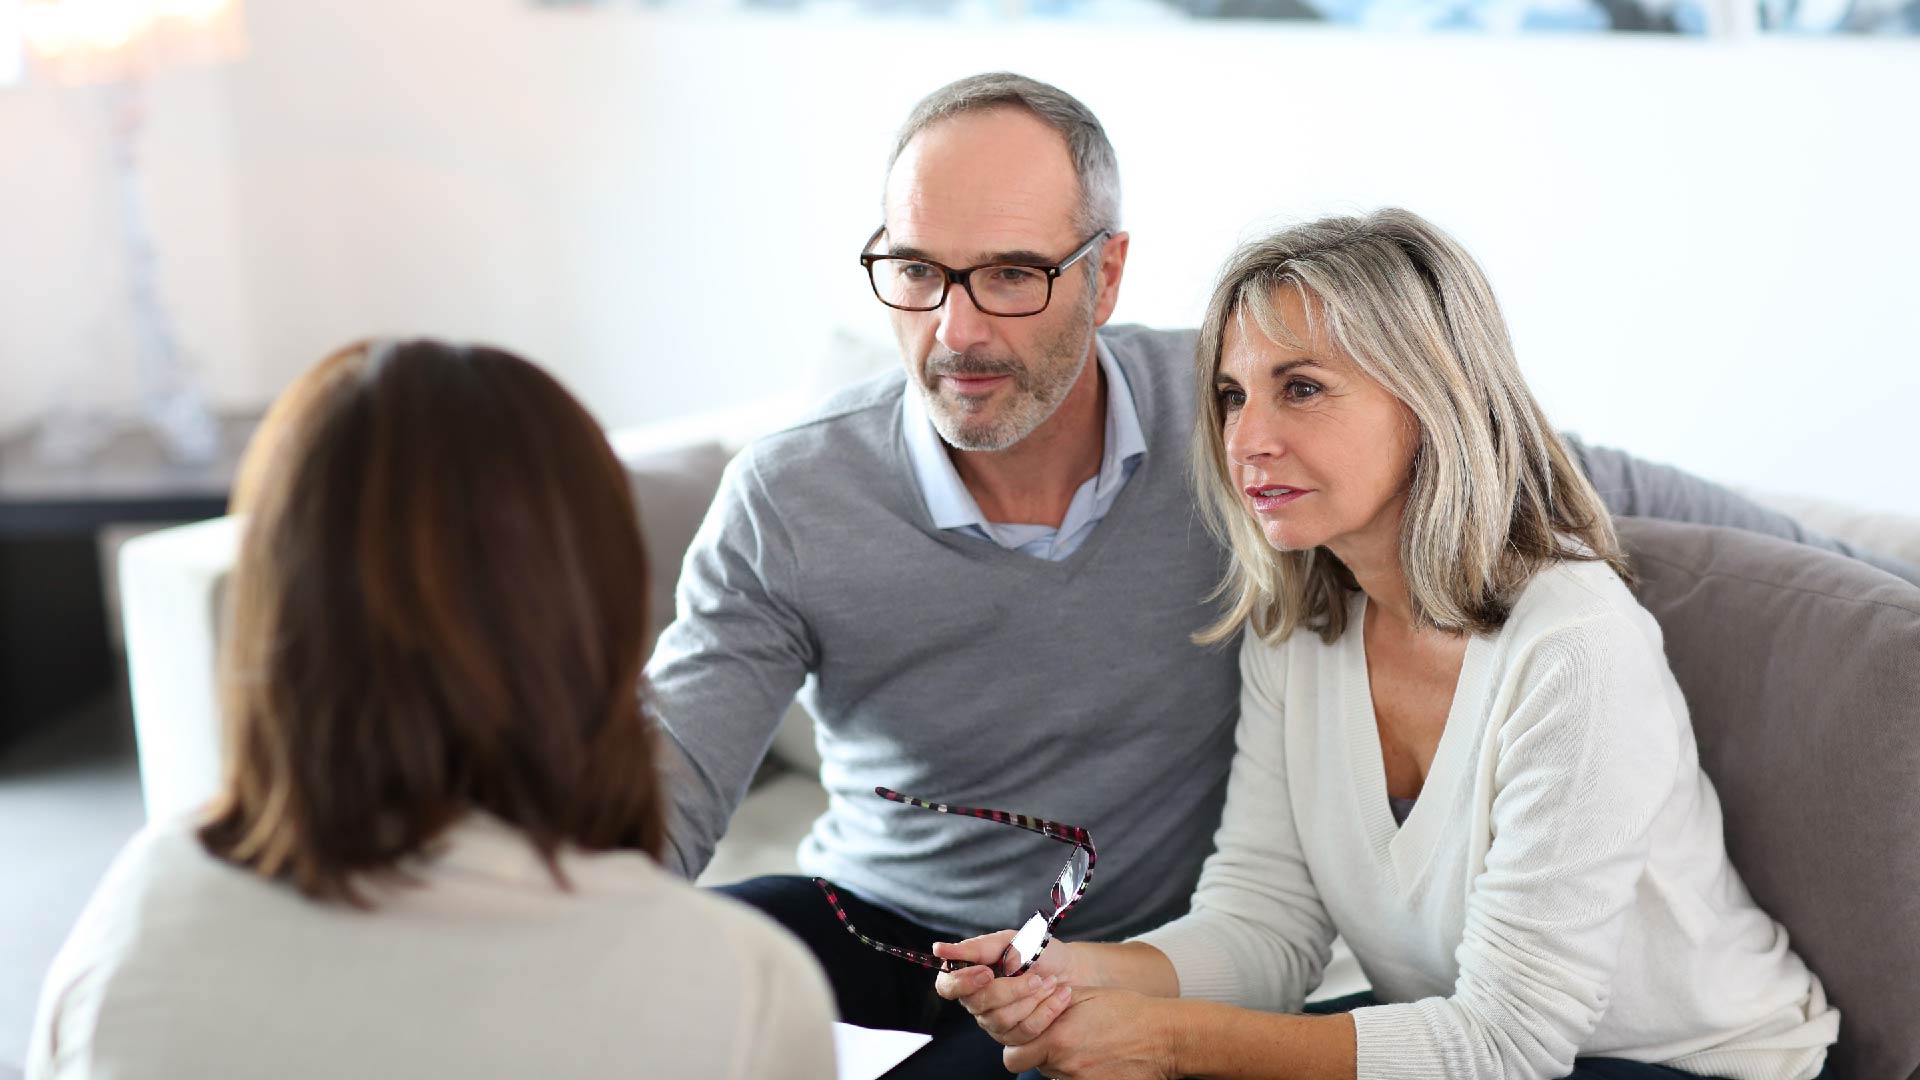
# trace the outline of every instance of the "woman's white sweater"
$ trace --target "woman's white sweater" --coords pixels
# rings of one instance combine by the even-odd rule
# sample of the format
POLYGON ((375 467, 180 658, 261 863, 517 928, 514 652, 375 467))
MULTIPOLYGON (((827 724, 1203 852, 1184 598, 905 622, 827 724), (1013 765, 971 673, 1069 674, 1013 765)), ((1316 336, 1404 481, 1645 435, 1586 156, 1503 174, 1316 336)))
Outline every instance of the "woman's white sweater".
POLYGON ((1576 1056, 1624 1057, 1737 1080, 1792 1080, 1817 1074, 1840 1018, 1775 921, 1757 907, 1725 853, 1719 799, 1700 765, 1684 699, 1665 662, 1659 627, 1605 564, 1564 562, 1537 575, 1498 634, 1470 640, 1443 735, 1413 813, 1397 828, 1389 807, 1363 641, 1364 595, 1355 594, 1347 631, 1331 646, 1305 631, 1276 646, 1249 637, 1242 646, 1242 709, 1224 819, 1187 916, 1144 936, 1175 963, 1182 994, 1263 1010, 1296 1011, 1319 980, 1335 933, 1345 936, 1383 1005, 1356 1010, 1359 1078, 1564 1077, 1576 1056))

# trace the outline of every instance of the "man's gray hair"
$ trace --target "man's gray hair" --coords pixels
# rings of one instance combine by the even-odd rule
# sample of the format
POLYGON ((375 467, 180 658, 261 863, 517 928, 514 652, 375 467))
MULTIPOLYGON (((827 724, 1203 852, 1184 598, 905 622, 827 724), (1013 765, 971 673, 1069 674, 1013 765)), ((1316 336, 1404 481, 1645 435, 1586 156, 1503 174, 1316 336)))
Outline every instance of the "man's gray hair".
POLYGON ((1078 99, 1051 85, 1011 72, 992 72, 965 77, 933 91, 915 106, 899 133, 888 163, 888 175, 909 142, 920 132, 942 120, 969 113, 1004 108, 1022 108, 1060 134, 1066 144, 1080 187, 1079 225, 1082 232, 1119 231, 1120 183, 1115 153, 1097 117, 1078 99))

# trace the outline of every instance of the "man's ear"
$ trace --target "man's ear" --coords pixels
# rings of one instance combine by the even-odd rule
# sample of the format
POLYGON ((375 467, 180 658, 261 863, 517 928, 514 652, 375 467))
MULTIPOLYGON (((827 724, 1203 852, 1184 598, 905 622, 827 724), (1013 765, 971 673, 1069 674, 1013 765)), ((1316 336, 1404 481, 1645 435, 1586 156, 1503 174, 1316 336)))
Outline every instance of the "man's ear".
POLYGON ((1098 269, 1099 281, 1094 314, 1094 326, 1101 326, 1108 321, 1116 305, 1130 242, 1130 235, 1125 232, 1118 232, 1106 239, 1101 249, 1098 269))

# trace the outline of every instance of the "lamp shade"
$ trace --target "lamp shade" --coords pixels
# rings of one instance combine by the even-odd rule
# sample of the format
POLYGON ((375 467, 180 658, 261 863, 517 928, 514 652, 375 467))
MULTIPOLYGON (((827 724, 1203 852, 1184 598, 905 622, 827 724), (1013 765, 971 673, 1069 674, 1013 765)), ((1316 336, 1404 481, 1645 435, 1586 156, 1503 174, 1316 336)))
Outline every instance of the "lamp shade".
POLYGON ((144 76, 167 68, 229 62, 244 54, 246 46, 241 0, 19 0, 19 24, 35 67, 59 82, 77 84, 111 82, 144 76))

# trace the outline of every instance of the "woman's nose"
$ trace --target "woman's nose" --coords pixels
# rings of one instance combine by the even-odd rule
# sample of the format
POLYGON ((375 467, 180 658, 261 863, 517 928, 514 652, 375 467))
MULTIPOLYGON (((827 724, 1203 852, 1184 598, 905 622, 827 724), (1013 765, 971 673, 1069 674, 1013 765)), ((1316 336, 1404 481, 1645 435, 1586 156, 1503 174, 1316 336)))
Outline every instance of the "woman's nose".
POLYGON ((1242 407, 1223 433, 1226 453, 1230 460, 1242 463, 1253 463, 1279 456, 1284 452, 1279 423, 1271 414, 1250 403, 1242 407))

